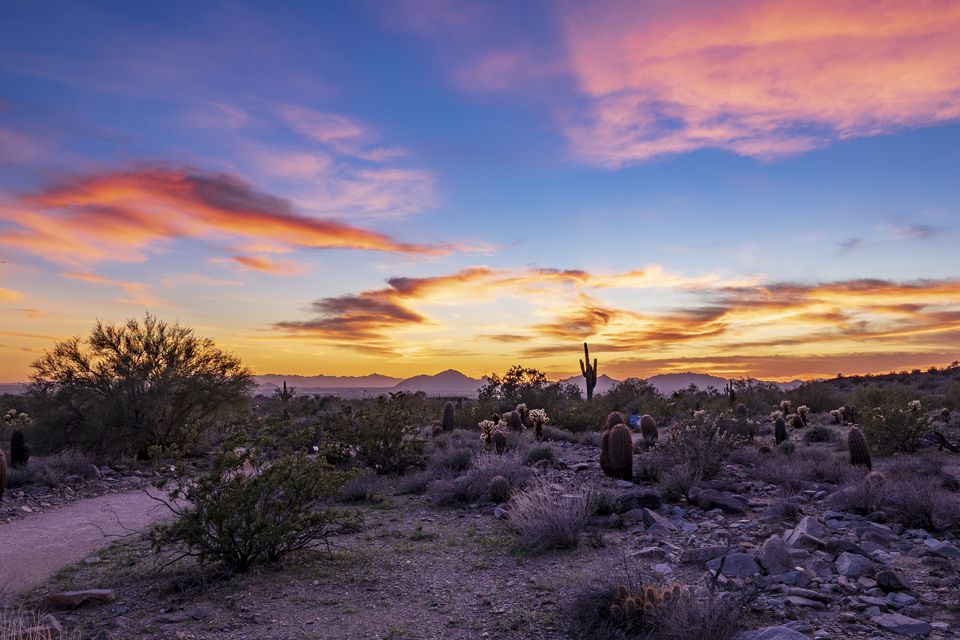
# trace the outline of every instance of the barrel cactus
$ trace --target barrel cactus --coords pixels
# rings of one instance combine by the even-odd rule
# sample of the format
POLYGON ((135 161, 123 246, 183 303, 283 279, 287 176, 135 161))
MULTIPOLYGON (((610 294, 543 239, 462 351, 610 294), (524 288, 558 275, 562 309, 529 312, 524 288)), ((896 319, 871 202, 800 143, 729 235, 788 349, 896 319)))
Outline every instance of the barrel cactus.
POLYGON ((949 423, 951 415, 951 411, 947 408, 943 408, 940 412, 940 419, 944 424, 949 423))
POLYGON ((747 417, 747 408, 743 403, 739 403, 736 407, 735 412, 736 418, 741 421, 745 421, 747 417))
POLYGON ((795 429, 802 429, 805 425, 804 421, 799 414, 791 414, 789 417, 791 427, 795 429))
MULTIPOLYGON (((604 440, 606 444, 606 467, 603 472, 612 477, 624 480, 631 480, 633 476, 633 442, 631 430, 624 424, 618 424, 604 434, 604 440)), ((601 451, 601 465, 603 468, 603 450, 602 446, 601 451)))
POLYGON ((488 493, 491 500, 496 503, 502 503, 508 501, 511 496, 512 490, 508 479, 501 475, 492 477, 488 485, 488 493))
POLYGON ((860 429, 853 427, 848 434, 848 446, 851 464, 855 466, 865 466, 868 471, 872 470, 872 460, 868 444, 864 435, 860 429))
POLYGON ((645 445, 649 448, 654 446, 658 438, 658 431, 656 423, 652 416, 645 414, 640 418, 640 430, 644 440, 645 445))
POLYGON ((624 418, 622 414, 616 411, 612 411, 607 417, 605 421, 604 428, 606 430, 610 430, 615 426, 619 424, 625 424, 624 418))
POLYGON ((496 453, 501 455, 505 452, 507 445, 507 439, 506 434, 502 431, 497 430, 493 432, 490 438, 492 444, 496 453))
POLYGON ((444 431, 451 431, 455 429, 455 413, 456 411, 454 403, 449 401, 444 404, 442 415, 442 427, 444 431))
POLYGON ((515 411, 511 411, 506 414, 506 421, 510 430, 515 431, 522 431, 524 428, 523 420, 519 412, 515 411))
POLYGON ((782 443, 787 440, 787 434, 785 421, 782 417, 778 417, 774 423, 774 431, 776 444, 779 446, 782 443))

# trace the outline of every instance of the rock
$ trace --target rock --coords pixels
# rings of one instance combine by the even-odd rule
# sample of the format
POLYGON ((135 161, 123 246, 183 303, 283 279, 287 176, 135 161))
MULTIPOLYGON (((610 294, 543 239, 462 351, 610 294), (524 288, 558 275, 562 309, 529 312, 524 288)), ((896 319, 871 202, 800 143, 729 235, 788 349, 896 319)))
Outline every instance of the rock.
POLYGON ((642 511, 642 518, 645 525, 649 527, 656 525, 664 528, 669 531, 672 531, 676 529, 676 525, 648 508, 644 508, 642 511))
POLYGON ((942 557, 955 560, 960 558, 960 549, 948 542, 938 540, 931 538, 927 538, 922 543, 932 552, 942 557))
POLYGON ((817 610, 825 610, 826 606, 824 603, 799 596, 794 596, 790 595, 785 597, 785 602, 793 606, 809 608, 817 610))
POLYGON ((934 628, 927 622, 909 617, 898 613, 888 613, 876 616, 872 618, 873 622, 882 628, 897 634, 907 636, 928 635, 934 628))
POLYGON ((494 517, 498 520, 502 520, 507 518, 509 514, 508 511, 500 507, 495 507, 493 511, 494 517))
POLYGON ((795 532, 799 532, 818 538, 824 538, 827 534, 827 528, 815 518, 811 516, 804 516, 794 529, 795 532))
POLYGON ((102 560, 99 556, 91 555, 84 559, 84 564, 91 565, 98 564, 102 562, 102 560))
POLYGON ((618 513, 622 513, 636 509, 646 508, 656 510, 662 506, 662 497, 659 491, 653 490, 639 490, 629 492, 621 495, 616 498, 614 510, 618 513))
POLYGON ((685 549, 681 551, 680 559, 681 563, 703 563, 723 556, 728 551, 728 547, 720 546, 712 546, 710 547, 702 547, 685 549))
POLYGON ((637 551, 631 553, 630 556, 648 559, 655 559, 659 560, 666 557, 666 550, 660 547, 644 547, 637 551))
POLYGON ((868 558, 858 555, 845 552, 840 555, 835 564, 838 573, 843 576, 849 578, 857 578, 865 575, 869 573, 873 570, 873 564, 868 558))
POLYGON ((824 547, 824 543, 821 539, 794 529, 787 537, 785 541, 786 546, 795 549, 817 550, 824 547))
POLYGON ((730 578, 746 578, 760 573, 760 568, 751 554, 739 552, 737 553, 732 553, 724 557, 714 559, 707 562, 707 567, 714 571, 720 570, 723 575, 730 578))
POLYGON ((892 592, 887 595, 886 600, 891 606, 898 609, 916 604, 917 598, 909 594, 900 592, 892 592))
POLYGON ((730 494, 721 492, 711 489, 704 489, 699 492, 694 499, 697 506, 706 511, 713 509, 720 509, 725 512, 732 514, 741 514, 745 512, 747 507, 746 503, 730 494))
POLYGON ((745 632, 738 637, 738 640, 808 640, 805 635, 786 626, 778 625, 755 631, 745 632))
POLYGON ((887 592, 896 591, 908 590, 909 587, 902 577, 897 571, 890 569, 884 569, 876 573, 875 579, 879 588, 887 592))
POLYGON ((614 484, 615 487, 620 488, 626 488, 628 489, 634 486, 634 483, 628 480, 617 480, 614 484))
POLYGON ((769 575, 778 575, 784 573, 793 569, 793 564, 789 553, 782 539, 778 536, 771 536, 762 545, 757 555, 757 561, 769 575))
POLYGON ((88 602, 111 602, 115 600, 115 594, 113 590, 107 589, 90 589, 92 590, 75 591, 54 593, 47 595, 45 600, 47 607, 55 609, 72 608, 76 608, 88 602))

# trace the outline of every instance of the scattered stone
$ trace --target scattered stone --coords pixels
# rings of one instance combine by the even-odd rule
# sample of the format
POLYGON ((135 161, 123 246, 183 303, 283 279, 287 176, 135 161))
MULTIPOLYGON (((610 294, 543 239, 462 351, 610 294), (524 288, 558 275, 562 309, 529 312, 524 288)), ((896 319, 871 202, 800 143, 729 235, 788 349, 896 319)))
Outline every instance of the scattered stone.
POLYGON ((102 562, 102 558, 96 555, 92 555, 84 559, 84 564, 91 565, 98 564, 102 562))
POLYGON ((45 600, 47 606, 53 609, 76 608, 90 602, 98 602, 100 603, 111 602, 115 600, 115 594, 113 590, 107 589, 92 589, 90 590, 62 592, 49 594, 45 600))
POLYGON ((747 507, 746 503, 730 494, 721 492, 711 489, 703 489, 695 496, 695 502, 697 506, 704 510, 719 509, 726 513, 737 514, 741 514, 745 512, 747 507))
POLYGON ((876 616, 872 618, 873 622, 884 629, 900 635, 911 636, 915 636, 919 635, 924 636, 930 633, 934 629, 929 623, 897 613, 888 613, 876 616))
POLYGON ((680 559, 681 563, 703 563, 723 556, 730 548, 722 546, 713 546, 711 547, 704 547, 684 549, 681 552, 680 559))
POLYGON ((509 513, 507 510, 500 507, 495 507, 493 511, 493 516, 494 514, 495 519, 500 520, 506 519, 508 517, 509 513))
POLYGON ((645 525, 649 527, 658 526, 662 527, 669 531, 672 531, 676 529, 676 525, 648 508, 644 508, 642 511, 642 519, 645 525))
POLYGON ((786 626, 778 625, 755 631, 741 633, 738 640, 808 640, 806 636, 799 632, 786 626))
POLYGON ((757 557, 757 561, 769 575, 778 575, 786 572, 792 570, 794 566, 790 555, 782 539, 778 536, 772 536, 764 542, 759 551, 757 557))
POLYGON ((810 535, 795 529, 787 537, 785 541, 786 546, 795 549, 799 549, 814 550, 824 548, 824 543, 822 539, 810 535))
POLYGON ((896 591, 908 590, 909 587, 901 575, 897 571, 890 569, 883 569, 876 573, 875 579, 878 587, 887 592, 896 591))
POLYGON ((838 573, 843 576, 849 578, 858 578, 867 574, 873 570, 873 563, 868 559, 859 555, 845 552, 840 555, 835 564, 838 573))
POLYGON ((960 559, 960 549, 948 542, 936 540, 932 538, 928 538, 923 541, 924 545, 934 553, 942 557, 949 559, 960 559))
POLYGON ((760 568, 751 554, 739 552, 737 553, 732 553, 724 557, 714 559, 707 562, 707 567, 716 572, 719 568, 723 576, 731 578, 746 578, 760 573, 760 568))
POLYGON ((666 557, 666 550, 660 547, 644 547, 637 551, 631 553, 630 556, 648 559, 662 559, 666 557))

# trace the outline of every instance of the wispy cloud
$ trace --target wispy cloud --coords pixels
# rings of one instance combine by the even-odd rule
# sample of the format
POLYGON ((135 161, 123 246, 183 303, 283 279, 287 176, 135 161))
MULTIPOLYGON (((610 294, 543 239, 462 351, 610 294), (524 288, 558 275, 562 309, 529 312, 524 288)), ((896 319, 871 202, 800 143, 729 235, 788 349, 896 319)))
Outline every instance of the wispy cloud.
POLYGON ((895 225, 889 228, 890 235, 897 239, 920 240, 928 240, 939 236, 943 234, 945 230, 941 228, 918 223, 903 225, 895 225))
POLYGON ((868 243, 863 237, 852 237, 842 241, 837 244, 838 248, 838 254, 844 255, 856 252, 866 247, 868 243))
POLYGON ((212 261, 216 263, 237 265, 242 269, 255 271, 275 275, 295 275, 303 273, 306 267, 289 261, 281 261, 261 256, 245 255, 235 255, 228 258, 216 258, 212 261))
POLYGON ((4 288, 0 288, 0 302, 5 302, 14 301, 20 299, 23 295, 21 292, 9 289, 4 288))
POLYGON ((111 279, 95 273, 84 271, 71 271, 61 274, 69 279, 92 284, 121 289, 125 295, 115 299, 116 302, 147 307, 164 306, 169 305, 169 302, 155 295, 147 283, 111 279))
POLYGON ((295 105, 280 105, 277 110, 281 118, 294 130, 300 134, 323 144, 344 155, 375 162, 382 162, 407 155, 404 149, 379 146, 375 144, 379 136, 369 126, 354 118, 342 114, 332 113, 295 105))
POLYGON ((296 210, 288 200, 258 190, 235 175, 207 172, 191 167, 140 166, 134 168, 75 177, 41 191, 15 197, 11 203, 0 205, 0 219, 12 227, 0 237, 0 246, 32 253, 45 259, 69 265, 87 264, 98 261, 144 261, 150 252, 161 249, 180 238, 199 238, 226 246, 244 242, 268 244, 287 249, 357 249, 388 252, 433 255, 449 253, 453 246, 405 243, 381 233, 329 219, 308 216, 296 210))

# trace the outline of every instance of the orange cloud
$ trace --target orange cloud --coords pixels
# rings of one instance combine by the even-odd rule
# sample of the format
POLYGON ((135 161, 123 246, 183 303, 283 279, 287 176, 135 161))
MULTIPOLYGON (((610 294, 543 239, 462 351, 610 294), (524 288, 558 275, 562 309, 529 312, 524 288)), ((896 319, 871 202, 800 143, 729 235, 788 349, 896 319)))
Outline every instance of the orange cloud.
POLYGON ((879 135, 902 128, 939 124, 960 118, 960 4, 949 0, 901 2, 798 0, 736 0, 730 1, 656 4, 631 2, 569 3, 560 11, 572 73, 580 92, 588 98, 587 112, 566 119, 565 129, 579 158, 596 165, 617 167, 658 156, 704 148, 719 148, 763 159, 804 152, 846 138, 879 135))
POLYGON ((202 238, 207 241, 268 243, 288 249, 358 249, 402 253, 437 255, 451 252, 451 246, 404 243, 378 232, 327 219, 310 217, 297 212, 287 200, 261 192, 240 179, 227 174, 211 173, 188 167, 143 166, 137 169, 81 176, 36 193, 16 197, 11 204, 0 205, 0 219, 13 225, 0 238, 0 245, 30 252, 60 263, 75 265, 104 260, 143 261, 148 251, 161 249, 171 241, 182 238, 202 238))
POLYGON ((222 263, 229 262, 237 264, 246 269, 276 275, 291 275, 300 274, 305 271, 304 267, 288 261, 277 261, 267 258, 259 256, 241 255, 235 255, 227 259, 214 259, 214 261, 222 263))
POLYGON ((2 288, 0 288, 0 302, 12 301, 17 300, 22 297, 22 293, 18 291, 2 288))
POLYGON ((125 292, 126 296, 115 299, 116 302, 148 307, 166 305, 170 303, 154 295, 147 284, 143 283, 110 279, 94 273, 79 271, 71 271, 61 274, 72 280, 93 284, 119 288, 125 292))
MULTIPOLYGON (((853 362, 884 361, 911 353, 911 363, 927 355, 929 364, 943 361, 942 354, 954 351, 960 332, 960 279, 905 281, 857 280, 811 284, 785 283, 757 283, 755 278, 726 279, 716 276, 688 277, 670 273, 653 264, 645 269, 609 274, 549 269, 501 270, 479 267, 434 277, 389 279, 389 287, 314 301, 311 319, 276 323, 285 339, 304 340, 380 355, 428 358, 470 342, 501 354, 508 344, 514 356, 541 366, 560 367, 573 345, 589 338, 593 350, 604 355, 611 368, 632 375, 653 370, 640 366, 641 360, 687 367, 698 358, 707 358, 716 371, 739 375, 737 367, 747 367, 752 359, 764 364, 764 375, 790 376, 790 361, 797 359, 796 375, 809 373, 814 365, 831 368, 843 355, 853 362), (623 292, 656 288, 664 295, 644 296, 631 305, 623 292), (662 308, 663 297, 676 304, 675 308, 662 308)), ((744 371, 743 375, 759 375, 757 369, 744 371)))

